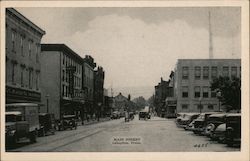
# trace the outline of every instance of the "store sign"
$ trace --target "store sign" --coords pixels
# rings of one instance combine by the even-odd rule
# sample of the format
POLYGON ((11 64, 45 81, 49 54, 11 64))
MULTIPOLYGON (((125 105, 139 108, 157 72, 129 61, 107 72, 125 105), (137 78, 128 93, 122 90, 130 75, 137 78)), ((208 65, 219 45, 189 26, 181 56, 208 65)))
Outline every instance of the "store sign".
POLYGON ((7 97, 11 97, 13 99, 24 99, 34 101, 40 101, 41 97, 41 93, 33 91, 23 90, 25 89, 15 88, 6 86, 6 95, 7 97))

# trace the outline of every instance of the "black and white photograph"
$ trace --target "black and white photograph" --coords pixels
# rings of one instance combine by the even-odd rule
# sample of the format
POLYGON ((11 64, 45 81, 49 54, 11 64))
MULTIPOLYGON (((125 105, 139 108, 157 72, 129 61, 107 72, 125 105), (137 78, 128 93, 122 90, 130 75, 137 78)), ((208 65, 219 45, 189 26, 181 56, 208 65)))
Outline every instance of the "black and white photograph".
POLYGON ((51 7, 47 5, 41 7, 37 5, 27 7, 23 5, 0 7, 4 14, 1 31, 5 33, 1 41, 2 52, 1 67, 5 67, 1 75, 1 83, 2 93, 1 114, 5 133, 2 147, 5 153, 10 154, 60 152, 58 155, 70 152, 97 152, 120 152, 124 154, 134 152, 174 152, 203 152, 224 152, 236 154, 246 150, 242 143, 249 143, 248 137, 245 141, 242 136, 249 132, 249 124, 246 130, 242 124, 246 125, 243 118, 249 119, 249 105, 241 101, 249 98, 249 88, 241 88, 246 77, 243 72, 249 71, 243 65, 244 58, 248 58, 249 52, 242 48, 247 41, 243 38, 242 22, 244 18, 242 6, 145 6, 72 6, 51 7))

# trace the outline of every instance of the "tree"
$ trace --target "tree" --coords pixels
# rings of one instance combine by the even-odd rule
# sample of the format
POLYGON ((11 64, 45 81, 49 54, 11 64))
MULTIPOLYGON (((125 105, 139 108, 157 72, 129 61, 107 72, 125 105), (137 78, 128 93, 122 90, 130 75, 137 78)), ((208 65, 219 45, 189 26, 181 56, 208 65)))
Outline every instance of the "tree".
POLYGON ((211 85, 210 87, 212 91, 219 91, 221 92, 221 96, 220 101, 223 103, 221 104, 226 106, 228 111, 231 110, 240 110, 241 108, 241 79, 236 77, 231 78, 231 79, 228 77, 222 77, 220 76, 219 78, 215 78, 211 83, 211 85))

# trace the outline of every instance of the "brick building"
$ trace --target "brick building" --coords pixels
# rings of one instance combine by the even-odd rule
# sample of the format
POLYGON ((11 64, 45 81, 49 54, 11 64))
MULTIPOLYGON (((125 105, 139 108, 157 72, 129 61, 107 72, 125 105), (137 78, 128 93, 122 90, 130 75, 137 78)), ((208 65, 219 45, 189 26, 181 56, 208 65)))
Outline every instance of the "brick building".
POLYGON ((41 104, 41 89, 40 85, 41 81, 41 71, 40 48, 40 44, 42 37, 45 33, 43 30, 26 18, 16 10, 12 8, 7 8, 6 11, 6 45, 5 43, 6 54, 6 103, 30 102, 41 104))

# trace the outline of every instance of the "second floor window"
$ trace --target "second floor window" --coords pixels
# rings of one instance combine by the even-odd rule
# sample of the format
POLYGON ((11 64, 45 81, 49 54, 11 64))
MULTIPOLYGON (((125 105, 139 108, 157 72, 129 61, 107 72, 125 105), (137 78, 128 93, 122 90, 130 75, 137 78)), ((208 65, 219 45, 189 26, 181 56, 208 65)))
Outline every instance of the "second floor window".
POLYGON ((188 87, 184 86, 183 88, 182 86, 182 96, 183 98, 187 98, 188 96, 188 87))
POLYGON ((189 71, 189 68, 185 66, 186 67, 182 67, 182 79, 188 79, 189 73, 188 69, 189 71))
POLYGON ((21 55, 24 56, 24 46, 23 48, 24 44, 23 46, 24 40, 24 38, 21 34, 20 41, 20 45, 21 51, 21 55))
POLYGON ((203 98, 208 98, 208 87, 203 87, 203 98))
POLYGON ((194 89, 194 93, 195 91, 194 96, 195 98, 199 98, 200 96, 200 87, 198 86, 197 85, 194 89))

